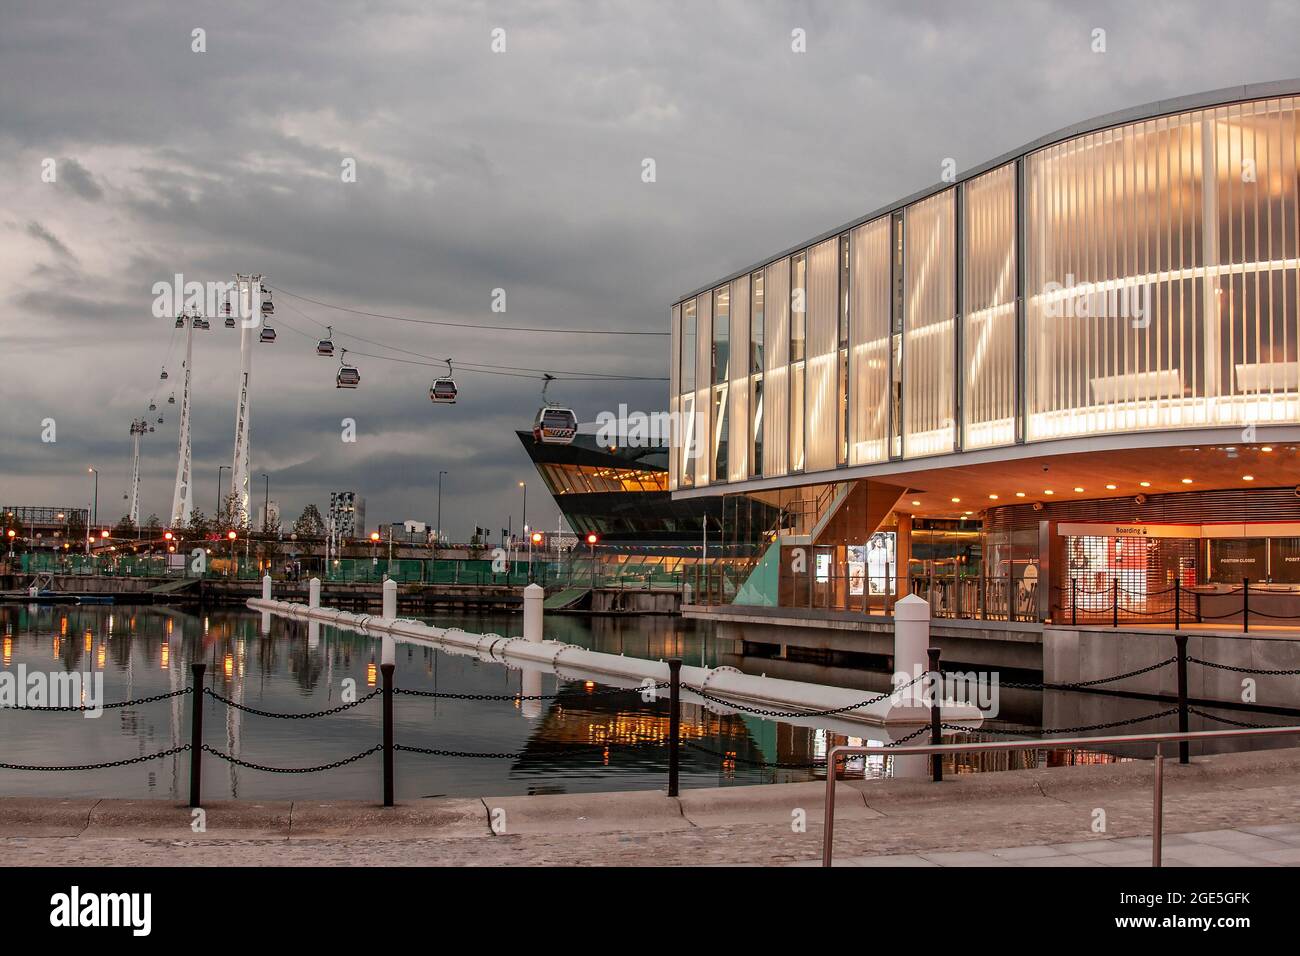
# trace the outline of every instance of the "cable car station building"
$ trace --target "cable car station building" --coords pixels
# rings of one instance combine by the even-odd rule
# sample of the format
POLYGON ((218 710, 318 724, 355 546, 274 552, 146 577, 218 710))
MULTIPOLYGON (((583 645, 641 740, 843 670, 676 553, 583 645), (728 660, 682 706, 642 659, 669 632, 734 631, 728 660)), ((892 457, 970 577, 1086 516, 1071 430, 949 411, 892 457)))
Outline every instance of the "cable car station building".
POLYGON ((728 556, 697 584, 696 613, 738 620, 754 614, 836 622, 888 613, 901 595, 927 596, 935 616, 1028 624, 1173 621, 1240 627, 1243 579, 1258 625, 1300 626, 1300 189, 1300 79, 1217 91, 1132 109, 1069 127, 698 289, 671 305, 671 407, 680 425, 668 477, 674 499, 721 496, 728 556))

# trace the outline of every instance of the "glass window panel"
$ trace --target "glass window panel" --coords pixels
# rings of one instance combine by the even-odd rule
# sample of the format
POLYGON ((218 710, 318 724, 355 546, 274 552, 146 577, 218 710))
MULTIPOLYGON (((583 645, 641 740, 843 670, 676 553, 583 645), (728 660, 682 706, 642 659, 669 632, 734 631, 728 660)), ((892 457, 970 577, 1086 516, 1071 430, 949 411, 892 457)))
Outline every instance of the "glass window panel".
POLYGON ((1028 230, 1026 379, 1027 435, 1031 440, 1099 432, 1296 420, 1299 415, 1296 295, 1296 123, 1294 98, 1281 98, 1188 112, 1086 135, 1033 153, 1026 160, 1028 230))
POLYGON ((905 252, 905 328, 903 340, 903 454, 908 457, 953 451, 955 434, 953 414, 955 352, 954 347, 955 287, 955 190, 950 189, 910 206, 906 211, 905 252))
POLYGON ((804 471, 811 472, 832 469, 836 465, 837 423, 836 387, 837 333, 840 309, 838 299, 838 254, 839 242, 837 238, 827 240, 813 247, 807 254, 806 347, 803 440, 805 456, 804 471))
POLYGON ((850 285, 852 295, 850 360, 852 419, 850 458, 851 464, 862 464, 884 460, 888 457, 886 445, 888 426, 890 295, 890 219, 886 217, 853 229, 851 244, 852 259, 850 285))
POLYGON ((1015 211, 1015 165, 1009 164, 964 183, 963 238, 963 402, 964 448, 972 449, 1012 443, 1015 439, 1016 308, 1015 211))
POLYGON ((789 468, 789 381, 788 360, 789 354, 790 260, 786 258, 769 265, 765 270, 765 348, 766 370, 764 378, 764 409, 765 431, 763 472, 766 477, 787 475, 789 468))

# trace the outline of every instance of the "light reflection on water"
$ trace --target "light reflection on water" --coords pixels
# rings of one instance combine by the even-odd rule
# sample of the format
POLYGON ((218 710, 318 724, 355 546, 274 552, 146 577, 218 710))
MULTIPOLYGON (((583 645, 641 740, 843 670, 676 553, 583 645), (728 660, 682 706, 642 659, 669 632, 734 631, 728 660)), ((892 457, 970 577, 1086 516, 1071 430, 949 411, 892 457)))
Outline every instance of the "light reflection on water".
MULTIPOLYGON (((3 668, 101 672, 107 702, 151 696, 188 686, 191 662, 205 662, 207 687, 246 706, 276 712, 310 712, 338 706, 347 678, 364 694, 378 685, 379 641, 368 636, 275 617, 261 634, 260 615, 240 608, 198 611, 164 607, 33 607, 0 605, 3 668)), ((409 746, 518 755, 494 759, 397 754, 398 797, 494 795, 665 788, 666 780, 667 699, 646 703, 636 693, 607 695, 599 685, 544 676, 539 693, 558 696, 541 702, 449 700, 399 695, 394 701, 396 741, 409 746)), ((41 765, 97 763, 155 753, 190 741, 190 696, 108 711, 92 721, 78 715, 0 711, 0 761, 41 765)), ((550 615, 545 636, 596 650, 655 660, 679 656, 689 665, 738 667, 744 671, 859 688, 871 695, 889 687, 889 673, 737 656, 733 641, 718 639, 709 625, 670 617, 595 617, 550 615)), ((824 770, 756 767, 746 761, 807 765, 846 739, 776 721, 738 715, 721 716, 684 702, 683 737, 690 745, 682 750, 682 787, 725 786, 824 779, 824 770)), ((318 766, 367 749, 381 740, 378 699, 339 714, 314 720, 283 720, 247 715, 204 697, 205 743, 248 762, 279 767, 318 766)), ((0 794, 186 798, 189 756, 181 754, 120 768, 64 773, 0 771, 0 794)), ((238 767, 209 755, 204 758, 204 797, 377 799, 380 793, 379 755, 316 775, 273 774, 238 767)), ((408 643, 396 646, 397 687, 457 694, 522 694, 520 671, 408 643)), ((1002 718, 1019 726, 1065 725, 1125 717, 1159 708, 1146 701, 1008 690, 1002 696, 1002 718)), ((948 762, 949 773, 1116 761, 1104 752, 1056 750, 966 756, 948 762)), ((439 613, 432 623, 516 637, 523 629, 519 615, 439 613)), ((850 776, 889 776, 892 760, 857 757, 847 767, 850 776)), ((1141 728, 1175 730, 1173 719, 1141 728)), ((1212 749, 1248 749, 1245 742, 1212 749)))
MULTIPOLYGON (((269 634, 261 634, 260 615, 244 610, 189 611, 162 607, 6 607, 0 607, 5 668, 103 672, 105 702, 151 696, 187 687, 192 662, 205 662, 207 687, 246 706, 276 712, 310 712, 339 706, 345 679, 353 679, 360 695, 377 686, 379 643, 373 638, 322 626, 314 638, 305 622, 271 618, 269 634)), ((397 754, 397 791, 400 798, 663 788, 666 784, 667 699, 646 703, 636 693, 607 695, 595 684, 542 676, 540 693, 559 695, 529 707, 514 701, 468 701, 401 696, 395 698, 395 740, 406 745, 460 751, 517 753, 515 758, 488 759, 397 754)), ((157 752, 189 742, 191 696, 106 711, 96 720, 73 714, 0 711, 4 762, 39 765, 98 763, 157 752)), ((252 763, 289 768, 327 763, 369 748, 381 740, 379 699, 336 715, 314 720, 282 720, 244 714, 204 696, 204 740, 209 746, 252 763)), ((812 780, 813 770, 763 770, 742 761, 808 762, 821 747, 815 731, 735 716, 720 716, 683 704, 684 739, 732 758, 723 759, 686 748, 682 752, 683 787, 812 780)), ((547 636, 594 649, 653 659, 681 656, 690 664, 716 664, 717 650, 706 626, 667 617, 595 618, 555 616, 547 620, 547 636)), ((0 793, 8 795, 75 795, 184 798, 189 794, 187 753, 124 767, 65 773, 0 771, 0 793)), ((320 774, 286 775, 250 770, 204 755, 204 797, 377 799, 380 793, 379 755, 320 774)), ((397 645, 397 687, 463 694, 520 694, 521 674, 502 666, 411 644, 397 645)), ((513 636, 522 630, 518 615, 439 615, 436 624, 513 636)))

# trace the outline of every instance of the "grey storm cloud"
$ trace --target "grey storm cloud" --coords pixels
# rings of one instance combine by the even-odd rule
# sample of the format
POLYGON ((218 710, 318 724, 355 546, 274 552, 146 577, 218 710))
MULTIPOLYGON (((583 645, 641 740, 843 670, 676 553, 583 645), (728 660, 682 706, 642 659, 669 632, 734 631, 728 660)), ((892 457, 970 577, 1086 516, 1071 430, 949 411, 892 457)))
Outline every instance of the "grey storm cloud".
POLYGON ((39 222, 32 221, 27 224, 26 229, 27 234, 41 242, 58 256, 62 258, 70 259, 75 261, 76 257, 67 246, 39 222))
POLYGON ((90 172, 74 158, 66 157, 59 161, 57 166, 59 179, 83 199, 97 201, 103 197, 104 193, 90 172))
MULTIPOLYGON (((9 189, 0 201, 0 355, 0 500, 76 504, 88 498, 87 466, 101 468, 101 518, 128 480, 129 422, 153 401, 165 421, 143 443, 143 513, 167 511, 175 465, 175 391, 183 344, 169 321, 151 316, 152 286, 179 273, 202 282, 260 270, 275 288, 358 310, 459 323, 664 331, 674 297, 935 181, 946 158, 965 169, 1071 122, 1165 97, 1300 74, 1294 2, 1017 2, 421 3, 405 0, 187 3, 9 0, 0 19, 0 170, 9 189), (40 181, 41 160, 57 156, 60 188, 40 181), (39 442, 44 417, 59 421, 57 444, 39 442), (495 288, 507 290, 508 312, 489 311, 495 288), (491 52, 491 30, 506 30, 507 53, 491 52), (793 29, 806 30, 807 53, 791 51, 793 29), (641 182, 643 159, 656 160, 657 182, 641 182), (1095 29, 1106 30, 1106 53, 1091 51, 1095 29), (192 52, 193 30, 205 30, 206 52, 192 52), (356 183, 340 178, 346 160, 356 161, 356 183)), ((661 378, 668 373, 667 338, 533 335, 404 323, 338 311, 279 294, 276 344, 255 349, 252 393, 253 485, 260 493, 265 472, 286 517, 344 487, 366 495, 370 519, 432 518, 437 471, 449 470, 443 501, 453 535, 518 519, 518 480, 530 482, 529 518, 551 527, 555 512, 513 432, 528 426, 541 389, 535 379, 458 371, 463 397, 454 407, 431 407, 426 388, 439 370, 419 355, 477 363, 661 378), (312 345, 328 325, 362 370, 357 392, 333 389, 336 360, 316 357, 312 345), (357 420, 358 443, 340 442, 342 419, 357 420)), ((238 344, 220 322, 194 342, 194 456, 198 507, 212 510, 219 466, 231 460, 238 344)), ((586 420, 621 403, 649 411, 666 405, 665 383, 562 381, 552 388, 586 420)))

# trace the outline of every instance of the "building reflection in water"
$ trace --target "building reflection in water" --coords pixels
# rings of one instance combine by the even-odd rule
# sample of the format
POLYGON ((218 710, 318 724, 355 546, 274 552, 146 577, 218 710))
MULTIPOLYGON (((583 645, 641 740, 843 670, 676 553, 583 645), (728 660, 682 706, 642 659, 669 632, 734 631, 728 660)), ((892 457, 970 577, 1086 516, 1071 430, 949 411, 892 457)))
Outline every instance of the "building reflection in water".
MULTIPOLYGON (((611 695, 604 685, 583 680, 561 684, 554 678, 408 643, 397 648, 398 687, 467 695, 506 695, 501 701, 400 697, 395 703, 399 742, 469 752, 518 752, 514 762, 398 755, 399 797, 663 788, 666 774, 667 698, 645 702, 637 691, 611 695)), ((176 608, 118 609, 111 642, 106 608, 0 606, 4 666, 104 672, 107 702, 167 693, 187 686, 192 662, 205 662, 207 685, 240 704, 276 712, 322 711, 342 704, 343 680, 378 686, 377 643, 370 637, 306 622, 274 618, 269 636, 261 636, 259 615, 237 609, 198 615, 176 608)), ((205 709, 205 743, 251 762, 286 767, 326 763, 371 747, 379 737, 381 711, 377 701, 321 720, 279 721, 245 715, 209 697, 180 696, 115 712, 113 720, 74 720, 66 715, 0 713, 8 759, 36 764, 87 763, 147 754, 187 743, 191 708, 197 699, 205 709)), ((736 785, 824 779, 824 768, 766 768, 760 764, 812 764, 837 745, 861 740, 739 714, 719 715, 687 702, 683 706, 682 786, 736 785)), ((547 637, 598 650, 655 660, 676 655, 695 665, 737 664, 749 672, 779 676, 788 663, 740 659, 705 626, 668 617, 595 619, 554 615, 547 619, 547 637)), ((206 797, 375 799, 378 762, 361 761, 320 776, 276 775, 241 769, 213 758, 204 779, 206 797)), ((86 775, 6 774, 9 792, 35 795, 184 796, 189 756, 181 755, 86 775)), ((1098 720, 1089 709, 1122 706, 1098 694, 1081 701, 1007 690, 1003 695, 1003 718, 1017 726, 1066 726, 1098 720)), ((1105 754, 1049 750, 959 757, 948 764, 952 773, 1116 760, 1105 754)), ((521 619, 506 615, 440 616, 438 623, 514 637, 523 629, 521 619)), ((867 689, 887 686, 888 674, 844 668, 823 668, 796 676, 867 689)), ((847 776, 881 777, 894 772, 889 757, 858 758, 848 762, 847 776)))

